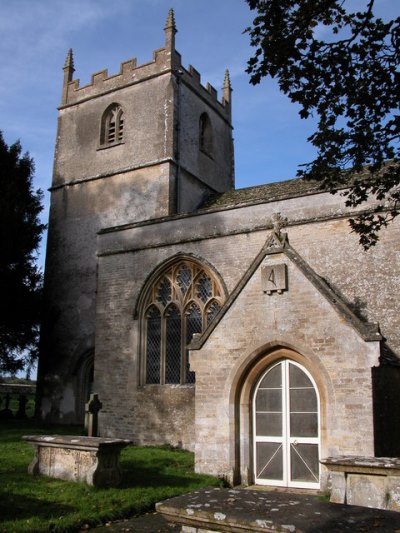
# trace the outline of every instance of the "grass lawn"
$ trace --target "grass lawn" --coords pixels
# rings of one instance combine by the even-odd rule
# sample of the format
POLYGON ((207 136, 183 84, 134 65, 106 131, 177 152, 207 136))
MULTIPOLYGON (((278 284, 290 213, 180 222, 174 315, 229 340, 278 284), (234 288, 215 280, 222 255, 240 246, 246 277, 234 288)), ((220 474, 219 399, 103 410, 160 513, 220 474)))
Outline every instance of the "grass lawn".
POLYGON ((76 428, 61 426, 48 428, 26 421, 0 422, 0 533, 27 532, 67 532, 78 531, 84 525, 94 526, 109 521, 133 516, 153 509, 155 502, 207 486, 221 486, 221 481, 213 477, 195 474, 193 468, 193 454, 182 450, 160 447, 129 447, 122 451, 120 463, 123 471, 123 482, 118 488, 108 489, 97 489, 82 483, 68 482, 42 476, 36 477, 28 475, 27 468, 33 456, 33 448, 20 439, 23 434, 77 434, 76 428))

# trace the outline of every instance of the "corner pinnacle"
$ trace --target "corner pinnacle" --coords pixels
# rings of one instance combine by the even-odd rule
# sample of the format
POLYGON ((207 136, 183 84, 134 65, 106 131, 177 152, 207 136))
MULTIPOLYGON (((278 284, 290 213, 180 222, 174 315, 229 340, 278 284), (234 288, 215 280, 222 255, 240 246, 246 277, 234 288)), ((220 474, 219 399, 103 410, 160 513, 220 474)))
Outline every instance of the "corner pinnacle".
POLYGON ((70 48, 67 55, 64 66, 64 68, 70 68, 70 69, 74 70, 74 66, 73 53, 72 48, 70 48))
POLYGON ((232 91, 229 73, 229 69, 226 69, 225 72, 224 81, 222 91, 222 96, 223 96, 222 100, 223 104, 227 106, 228 109, 230 109, 231 101, 231 95, 232 91))
MULTIPOLYGON (((63 87, 66 89, 67 85, 73 80, 73 74, 75 70, 74 66, 73 55, 72 49, 70 48, 67 55, 63 69, 64 73, 63 87)), ((65 103, 64 100, 67 98, 66 93, 63 95, 63 103, 65 103)))
POLYGON ((225 72, 223 88, 226 89, 231 89, 231 85, 229 71, 230 70, 226 69, 225 72))
POLYGON ((171 7, 169 10, 167 19, 166 24, 164 28, 164 30, 172 30, 175 34, 177 31, 175 22, 174 11, 171 7))

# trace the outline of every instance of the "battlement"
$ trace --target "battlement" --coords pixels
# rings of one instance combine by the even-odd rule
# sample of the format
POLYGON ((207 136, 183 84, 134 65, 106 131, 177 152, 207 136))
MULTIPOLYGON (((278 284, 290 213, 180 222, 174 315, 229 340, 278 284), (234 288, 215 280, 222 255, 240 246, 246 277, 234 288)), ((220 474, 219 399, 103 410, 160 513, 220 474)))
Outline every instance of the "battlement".
POLYGON ((183 66, 178 73, 184 83, 192 88, 199 96, 207 101, 211 105, 215 107, 217 106, 219 110, 224 112, 230 116, 231 110, 230 99, 231 89, 228 72, 226 70, 224 84, 222 90, 222 95, 220 101, 218 98, 218 92, 211 84, 207 82, 206 85, 202 85, 201 80, 201 75, 190 63, 186 70, 183 66))
MULTIPOLYGON (((173 68, 171 64, 171 56, 164 47, 153 52, 153 59, 145 64, 138 65, 135 57, 121 63, 119 73, 109 76, 107 68, 92 74, 90 83, 81 87, 79 78, 68 82, 67 86, 66 97, 62 103, 61 107, 72 105, 79 103, 87 99, 102 95, 128 86, 168 72, 173 68)), ((180 54, 174 50, 174 67, 180 67, 180 54)))
POLYGON ((193 90, 210 105, 230 117, 230 99, 231 89, 229 77, 226 71, 221 100, 218 100, 217 90, 210 84, 202 85, 200 73, 190 64, 187 69, 182 67, 181 56, 176 50, 174 36, 176 32, 175 22, 172 10, 170 10, 165 28, 166 40, 165 47, 154 51, 152 60, 139 66, 135 57, 121 63, 119 73, 109 76, 107 68, 91 75, 91 82, 81 87, 79 79, 73 79, 74 68, 72 50, 69 51, 64 68, 64 81, 61 108, 77 104, 89 99, 94 98, 125 87, 171 72, 180 77, 180 80, 193 90))

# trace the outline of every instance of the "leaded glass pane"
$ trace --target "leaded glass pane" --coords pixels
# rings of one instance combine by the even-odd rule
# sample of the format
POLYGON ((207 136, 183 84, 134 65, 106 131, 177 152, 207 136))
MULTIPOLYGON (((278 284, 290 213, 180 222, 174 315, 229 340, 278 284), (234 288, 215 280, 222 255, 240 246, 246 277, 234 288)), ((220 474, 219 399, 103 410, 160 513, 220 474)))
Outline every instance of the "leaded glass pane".
POLYGON ((207 311, 207 325, 210 324, 215 317, 219 311, 221 307, 219 303, 216 301, 214 301, 208 306, 207 311))
POLYGON ((198 281, 196 286, 197 292, 197 296, 205 303, 207 302, 209 298, 211 298, 213 294, 212 283, 211 279, 204 273, 203 273, 198 281))
MULTIPOLYGON (((157 370, 148 377, 146 367, 146 382, 152 382, 157 379, 161 383, 171 383, 194 382, 196 376, 189 370, 188 359, 188 353, 184 351, 195 333, 201 333, 204 329, 214 318, 220 309, 221 303, 215 299, 221 297, 221 291, 216 281, 203 270, 197 263, 184 259, 169 266, 158 278, 153 288, 148 294, 147 306, 153 305, 159 309, 161 316, 159 328, 158 351, 160 355, 157 370)), ((121 110, 120 121, 115 123, 117 133, 119 128, 123 131, 123 116, 121 110)), ((155 343, 152 337, 149 341, 149 349, 152 342, 155 343)))
POLYGON ((185 264, 183 264, 179 269, 176 278, 178 285, 180 289, 183 294, 187 294, 186 293, 192 282, 192 273, 189 267, 185 264))
POLYGON ((157 301, 161 302, 164 306, 168 304, 167 303, 171 301, 172 290, 170 281, 166 278, 164 277, 159 284, 157 288, 157 293, 156 297, 157 301))
POLYGON ((171 305, 168 310, 166 317, 166 350, 165 373, 165 383, 170 384, 180 384, 181 354, 181 316, 179 310, 175 305, 171 305))
MULTIPOLYGON (((186 345, 188 345, 192 339, 194 333, 202 333, 202 318, 201 311, 197 304, 192 303, 188 309, 186 313, 186 345)), ((188 350, 186 350, 186 383, 195 383, 195 373, 189 370, 188 350)))
POLYGON ((160 358, 161 336, 161 318, 159 310, 154 306, 152 306, 147 313, 147 328, 146 351, 146 383, 151 384, 160 383, 160 358))

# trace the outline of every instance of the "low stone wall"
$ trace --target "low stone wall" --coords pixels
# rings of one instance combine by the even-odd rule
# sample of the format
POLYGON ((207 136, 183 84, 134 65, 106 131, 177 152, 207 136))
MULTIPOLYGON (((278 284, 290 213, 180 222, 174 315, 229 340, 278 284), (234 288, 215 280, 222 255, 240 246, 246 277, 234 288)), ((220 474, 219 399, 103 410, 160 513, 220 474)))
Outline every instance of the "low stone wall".
POLYGON ((0 396, 5 396, 7 393, 12 394, 17 394, 34 395, 36 391, 36 383, 30 384, 0 383, 0 396))
POLYGON ((342 456, 324 458, 321 462, 328 470, 331 483, 331 492, 330 501, 334 503, 344 503, 352 505, 396 511, 400 512, 400 458, 386 458, 342 456))
POLYGON ((122 475, 119 465, 119 457, 120 451, 132 442, 128 440, 105 438, 70 436, 24 436, 23 439, 33 445, 35 453, 33 460, 27 469, 29 473, 35 475, 39 474, 71 481, 83 481, 90 485, 98 487, 107 487, 116 486, 120 483, 122 475))

